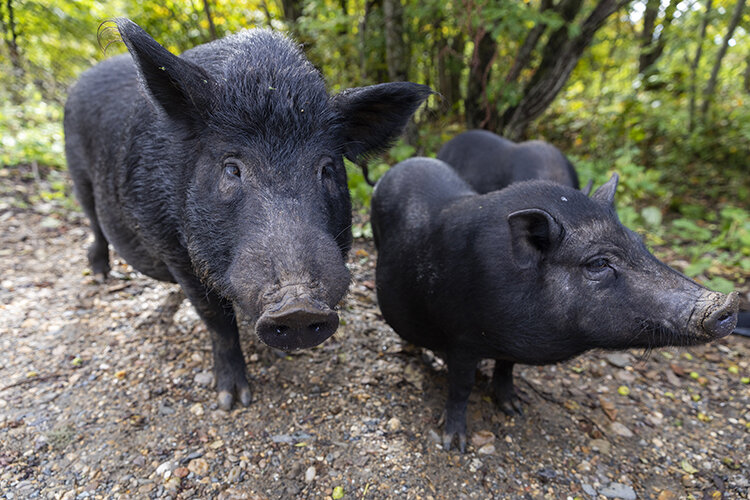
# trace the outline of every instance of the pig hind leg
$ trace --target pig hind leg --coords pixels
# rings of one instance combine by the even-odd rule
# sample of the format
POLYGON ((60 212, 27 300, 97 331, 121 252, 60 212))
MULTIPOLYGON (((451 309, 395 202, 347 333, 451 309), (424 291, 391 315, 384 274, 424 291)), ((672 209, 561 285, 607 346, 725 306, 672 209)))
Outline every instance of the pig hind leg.
POLYGON ((448 367, 449 393, 446 405, 446 419, 442 442, 444 450, 449 451, 455 436, 458 440, 459 450, 463 453, 466 447, 466 411, 469 397, 475 381, 475 375, 478 359, 464 354, 448 351, 446 358, 448 367))
POLYGON ((493 376, 492 385, 493 392, 497 406, 508 416, 520 416, 523 414, 521 401, 515 391, 513 380, 513 369, 514 363, 506 361, 496 360, 493 376))
POLYGON ((77 197, 82 207, 90 222, 90 226, 94 235, 94 242, 89 246, 87 254, 90 266, 94 274, 101 274, 105 279, 110 270, 108 242, 101 229, 95 209, 95 201, 91 181, 87 178, 82 178, 79 176, 74 176, 74 184, 77 197))
POLYGON ((214 365, 214 373, 219 407, 224 410, 230 410, 236 398, 245 406, 249 405, 252 399, 251 391, 246 375, 246 366, 240 344, 238 327, 232 304, 211 290, 207 289, 195 276, 170 266, 170 271, 185 293, 207 326, 211 336, 214 365))

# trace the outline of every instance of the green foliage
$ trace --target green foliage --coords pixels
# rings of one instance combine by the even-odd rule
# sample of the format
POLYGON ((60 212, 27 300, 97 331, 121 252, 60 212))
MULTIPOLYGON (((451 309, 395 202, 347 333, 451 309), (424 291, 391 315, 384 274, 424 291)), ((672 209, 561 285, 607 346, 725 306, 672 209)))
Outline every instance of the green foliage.
POLYGON ((32 87, 27 87, 24 92, 24 104, 15 104, 7 100, 0 104, 0 166, 16 165, 22 163, 36 162, 43 165, 64 166, 62 120, 62 109, 57 103, 43 101, 41 93, 32 87))

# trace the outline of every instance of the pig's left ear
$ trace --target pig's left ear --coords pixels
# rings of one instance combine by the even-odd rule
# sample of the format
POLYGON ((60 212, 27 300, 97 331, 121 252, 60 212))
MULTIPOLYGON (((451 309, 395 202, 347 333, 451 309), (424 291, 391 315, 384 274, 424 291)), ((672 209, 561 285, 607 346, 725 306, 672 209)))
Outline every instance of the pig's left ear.
POLYGON ((613 174, 609 181, 608 181, 597 189, 591 197, 593 199, 598 200, 604 202, 609 205, 613 205, 616 190, 619 178, 618 173, 613 173, 613 174))
POLYGON ((348 89, 332 97, 332 103, 342 118, 344 151, 345 156, 354 162, 359 157, 383 152, 402 133, 409 119, 425 99, 434 92, 427 86, 408 82, 395 82, 348 89))
POLYGON ((563 234, 563 228, 547 211, 535 208, 516 211, 508 215, 513 257, 517 265, 523 269, 534 267, 540 262, 546 252, 552 249, 559 241, 563 234))

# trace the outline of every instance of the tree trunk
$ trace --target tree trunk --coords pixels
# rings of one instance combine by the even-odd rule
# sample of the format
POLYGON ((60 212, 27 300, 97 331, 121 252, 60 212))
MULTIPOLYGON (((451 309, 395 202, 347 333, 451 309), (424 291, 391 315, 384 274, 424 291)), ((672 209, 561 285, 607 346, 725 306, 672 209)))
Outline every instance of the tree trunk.
POLYGON ((474 39, 474 47, 469 69, 466 98, 464 100, 467 128, 488 128, 494 120, 497 111, 489 103, 486 91, 497 49, 497 43, 489 32, 480 27, 474 39))
POLYGON ((438 91, 441 95, 443 100, 452 113, 458 111, 461 98, 460 92, 461 74, 463 67, 463 54, 465 43, 464 38, 462 33, 457 33, 452 40, 445 39, 440 32, 440 28, 441 24, 436 24, 436 31, 439 35, 435 45, 435 58, 437 62, 438 84, 438 91))
POLYGON ((389 81, 406 81, 408 78, 408 67, 407 67, 405 43, 403 33, 403 7, 400 0, 383 0, 383 8, 385 31, 386 61, 389 81))
POLYGON ((211 40, 215 40, 218 38, 216 28, 211 13, 209 0, 203 0, 204 9, 207 19, 209 26, 209 31, 211 40))
POLYGON ((704 91, 704 98, 701 109, 701 115, 704 122, 708 112, 710 104, 713 99, 715 90, 718 80, 718 75, 722 61, 729 47, 729 42, 733 35, 734 31, 742 18, 742 13, 747 0, 738 0, 736 5, 726 34, 723 40, 722 45, 716 57, 708 83, 704 91))
POLYGON ((744 74, 744 80, 743 84, 744 90, 746 93, 750 94, 750 56, 749 54, 746 58, 745 62, 746 64, 746 68, 744 74))
MULTIPOLYGON (((541 36, 547 28, 546 23, 539 23, 532 28, 527 35, 515 58, 511 68, 506 76, 505 83, 515 83, 523 70, 529 63, 531 59, 530 55, 536 47, 541 36)), ((540 13, 545 11, 552 7, 552 0, 542 0, 540 8, 540 13)))
MULTIPOLYGON (((542 60, 534 75, 524 88, 523 96, 517 105, 509 107, 503 115, 502 128, 505 136, 513 140, 519 140, 523 135, 530 122, 542 114, 553 101, 566 82, 584 51, 590 44, 596 32, 603 25, 607 18, 626 4, 629 0, 600 0, 592 12, 580 26, 579 35, 570 39, 568 25, 564 26, 551 35, 543 51, 542 60)), ((574 7, 580 8, 580 0, 574 0, 569 5, 570 9, 565 15, 577 11, 574 7)))
POLYGON ((688 129, 691 133, 694 129, 695 123, 695 119, 697 76, 697 72, 702 55, 703 43, 705 39, 712 6, 712 0, 706 0, 706 11, 701 23, 700 34, 695 55, 690 66, 690 85, 689 90, 690 94, 689 105, 688 129))
POLYGON ((674 18, 678 1, 676 0, 670 0, 667 4, 663 18, 661 22, 661 29, 657 34, 656 30, 658 13, 660 8, 661 0, 648 0, 644 17, 644 26, 641 36, 641 50, 639 58, 639 73, 644 74, 651 69, 663 53, 666 43, 665 35, 674 18))
POLYGON ((23 66, 21 60, 20 51, 18 45, 18 34, 16 30, 16 25, 13 4, 12 0, 6 0, 6 6, 8 18, 7 23, 3 21, 3 26, 6 45, 8 46, 9 54, 15 77, 18 79, 22 78, 24 74, 23 66))

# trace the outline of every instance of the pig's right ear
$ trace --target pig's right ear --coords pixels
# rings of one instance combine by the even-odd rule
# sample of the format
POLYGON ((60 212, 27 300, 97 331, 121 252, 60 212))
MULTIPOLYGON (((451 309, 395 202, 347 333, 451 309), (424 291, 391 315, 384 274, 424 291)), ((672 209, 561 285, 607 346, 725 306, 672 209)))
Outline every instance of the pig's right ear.
POLYGON ((602 201, 609 205, 613 205, 614 201, 615 194, 618 183, 619 177, 617 173, 613 173, 609 181, 608 181, 597 189, 591 197, 592 199, 602 201))
POLYGON ((164 110, 170 117, 180 120, 200 118, 206 110, 210 108, 210 100, 212 84, 211 78, 202 68, 171 53, 157 42, 137 24, 126 18, 116 18, 114 22, 136 65, 140 79, 154 102, 164 110))
POLYGON ((557 244, 563 235, 563 228, 547 211, 533 208, 516 211, 508 215, 513 258, 516 264, 523 269, 534 267, 541 261, 545 254, 557 244))
POLYGON ((433 91, 427 86, 409 82, 394 82, 348 89, 332 97, 332 104, 342 118, 344 153, 347 158, 356 162, 359 157, 378 153, 386 149, 401 134, 410 118, 421 104, 433 91))

